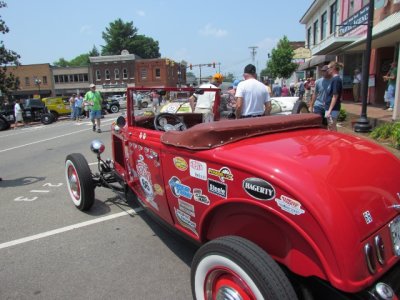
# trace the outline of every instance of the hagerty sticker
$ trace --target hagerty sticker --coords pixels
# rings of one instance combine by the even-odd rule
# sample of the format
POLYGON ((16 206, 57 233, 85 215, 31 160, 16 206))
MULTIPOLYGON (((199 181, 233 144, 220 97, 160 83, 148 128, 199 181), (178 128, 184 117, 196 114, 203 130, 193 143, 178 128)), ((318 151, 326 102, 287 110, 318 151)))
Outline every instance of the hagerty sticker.
POLYGON ((223 183, 209 179, 208 180, 208 191, 213 194, 219 196, 223 198, 227 198, 227 185, 223 183))
POLYGON ((252 197, 259 200, 271 200, 275 198, 275 190, 273 186, 271 184, 264 180, 259 178, 248 178, 243 181, 243 188, 246 192, 248 194, 252 197))
POLYGON ((282 195, 281 196, 279 199, 277 197, 275 200, 279 207, 283 210, 293 215, 300 215, 305 213, 305 212, 301 207, 301 203, 286 196, 282 195))
POLYGON ((190 176, 203 180, 207 180, 207 165, 206 163, 195 160, 190 159, 189 161, 190 169, 190 176))

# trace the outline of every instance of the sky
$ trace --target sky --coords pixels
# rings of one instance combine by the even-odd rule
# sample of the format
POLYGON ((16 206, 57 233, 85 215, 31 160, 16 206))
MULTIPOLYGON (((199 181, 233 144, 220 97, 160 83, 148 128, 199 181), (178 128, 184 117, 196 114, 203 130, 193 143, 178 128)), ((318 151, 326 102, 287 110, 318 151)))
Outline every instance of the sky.
MULTIPOLYGON (((95 45, 100 52, 104 41, 101 33, 113 22, 119 18, 126 22, 133 22, 133 26, 138 29, 138 33, 150 37, 159 42, 161 57, 180 61, 184 60, 193 65, 197 64, 220 63, 217 69, 202 67, 202 77, 207 76, 219 71, 224 74, 233 73, 237 78, 241 76, 245 65, 253 62, 250 47, 258 47, 254 62, 259 72, 265 67, 269 52, 274 48, 279 40, 285 35, 292 41, 303 41, 305 37, 305 27, 299 21, 314 0, 283 0, 279 1, 263 0, 232 1, 222 0, 217 1, 167 0, 117 0, 111 1, 95 0, 5 0, 7 7, 0 9, 0 19, 4 20, 11 31, 1 36, 6 48, 16 52, 21 56, 20 63, 25 64, 53 63, 61 58, 70 60, 81 54, 89 52, 95 45)), ((192 72, 199 76, 199 68, 193 68, 192 72)))

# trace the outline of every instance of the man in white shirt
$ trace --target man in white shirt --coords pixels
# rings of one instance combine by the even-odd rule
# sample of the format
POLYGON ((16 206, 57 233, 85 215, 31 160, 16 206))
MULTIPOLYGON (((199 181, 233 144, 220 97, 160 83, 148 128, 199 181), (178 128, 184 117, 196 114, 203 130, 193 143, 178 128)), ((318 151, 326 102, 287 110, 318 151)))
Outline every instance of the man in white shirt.
POLYGON ((358 102, 360 97, 360 86, 361 84, 362 76, 359 69, 355 69, 354 71, 353 84, 353 96, 354 102, 358 102))
POLYGON ((236 98, 236 119, 243 118, 258 117, 260 116, 269 115, 272 107, 271 105, 269 93, 267 91, 263 83, 259 82, 256 78, 256 66, 250 64, 245 67, 244 72, 244 81, 240 82, 237 88, 235 96, 236 98))
POLYGON ((20 99, 16 99, 16 102, 14 107, 15 123, 14 128, 15 130, 18 126, 19 128, 19 122, 21 122, 23 127, 25 124, 23 118, 23 110, 20 103, 20 99))
MULTIPOLYGON (((206 91, 202 94, 193 94, 189 99, 192 112, 199 113, 203 113, 203 122, 209 122, 213 121, 214 116, 213 115, 213 109, 215 98, 215 92, 206 91)), ((198 88, 217 88, 221 85, 223 81, 223 76, 219 73, 217 73, 212 76, 210 83, 203 84, 198 88)))

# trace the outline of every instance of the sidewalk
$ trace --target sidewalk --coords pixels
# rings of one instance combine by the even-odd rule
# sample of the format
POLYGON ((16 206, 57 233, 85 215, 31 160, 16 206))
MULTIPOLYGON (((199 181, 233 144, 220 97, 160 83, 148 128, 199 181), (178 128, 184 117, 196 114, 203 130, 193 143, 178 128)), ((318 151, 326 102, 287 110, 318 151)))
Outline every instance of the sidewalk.
MULTIPOLYGON (((362 107, 360 103, 355 103, 351 101, 342 102, 342 108, 346 109, 347 117, 344 122, 338 123, 338 131, 343 133, 357 135, 372 141, 379 144, 384 147, 400 159, 400 151, 392 147, 388 144, 383 142, 379 142, 369 137, 369 133, 358 133, 354 131, 354 125, 360 117, 362 107)), ((377 106, 367 105, 367 117, 372 127, 372 129, 380 124, 389 122, 393 122, 392 117, 392 112, 383 109, 383 106, 377 106)))
MULTIPOLYGON (((373 128, 382 123, 387 122, 392 122, 392 118, 393 112, 388 111, 383 109, 385 106, 379 106, 367 105, 367 116, 369 120, 372 127, 373 128)), ((352 101, 342 101, 342 108, 346 109, 347 115, 347 119, 352 122, 356 122, 360 116, 362 108, 361 102, 356 103, 352 101)))

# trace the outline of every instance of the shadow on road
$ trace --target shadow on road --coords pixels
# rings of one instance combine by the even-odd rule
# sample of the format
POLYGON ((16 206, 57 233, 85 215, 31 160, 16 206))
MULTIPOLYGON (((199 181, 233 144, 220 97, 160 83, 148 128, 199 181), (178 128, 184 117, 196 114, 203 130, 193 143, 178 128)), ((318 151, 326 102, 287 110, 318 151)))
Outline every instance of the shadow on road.
POLYGON ((39 177, 27 176, 25 177, 11 179, 3 177, 2 180, 1 182, 0 180, 0 188, 12 187, 23 186, 37 183, 38 182, 43 181, 47 178, 43 177, 39 177))

